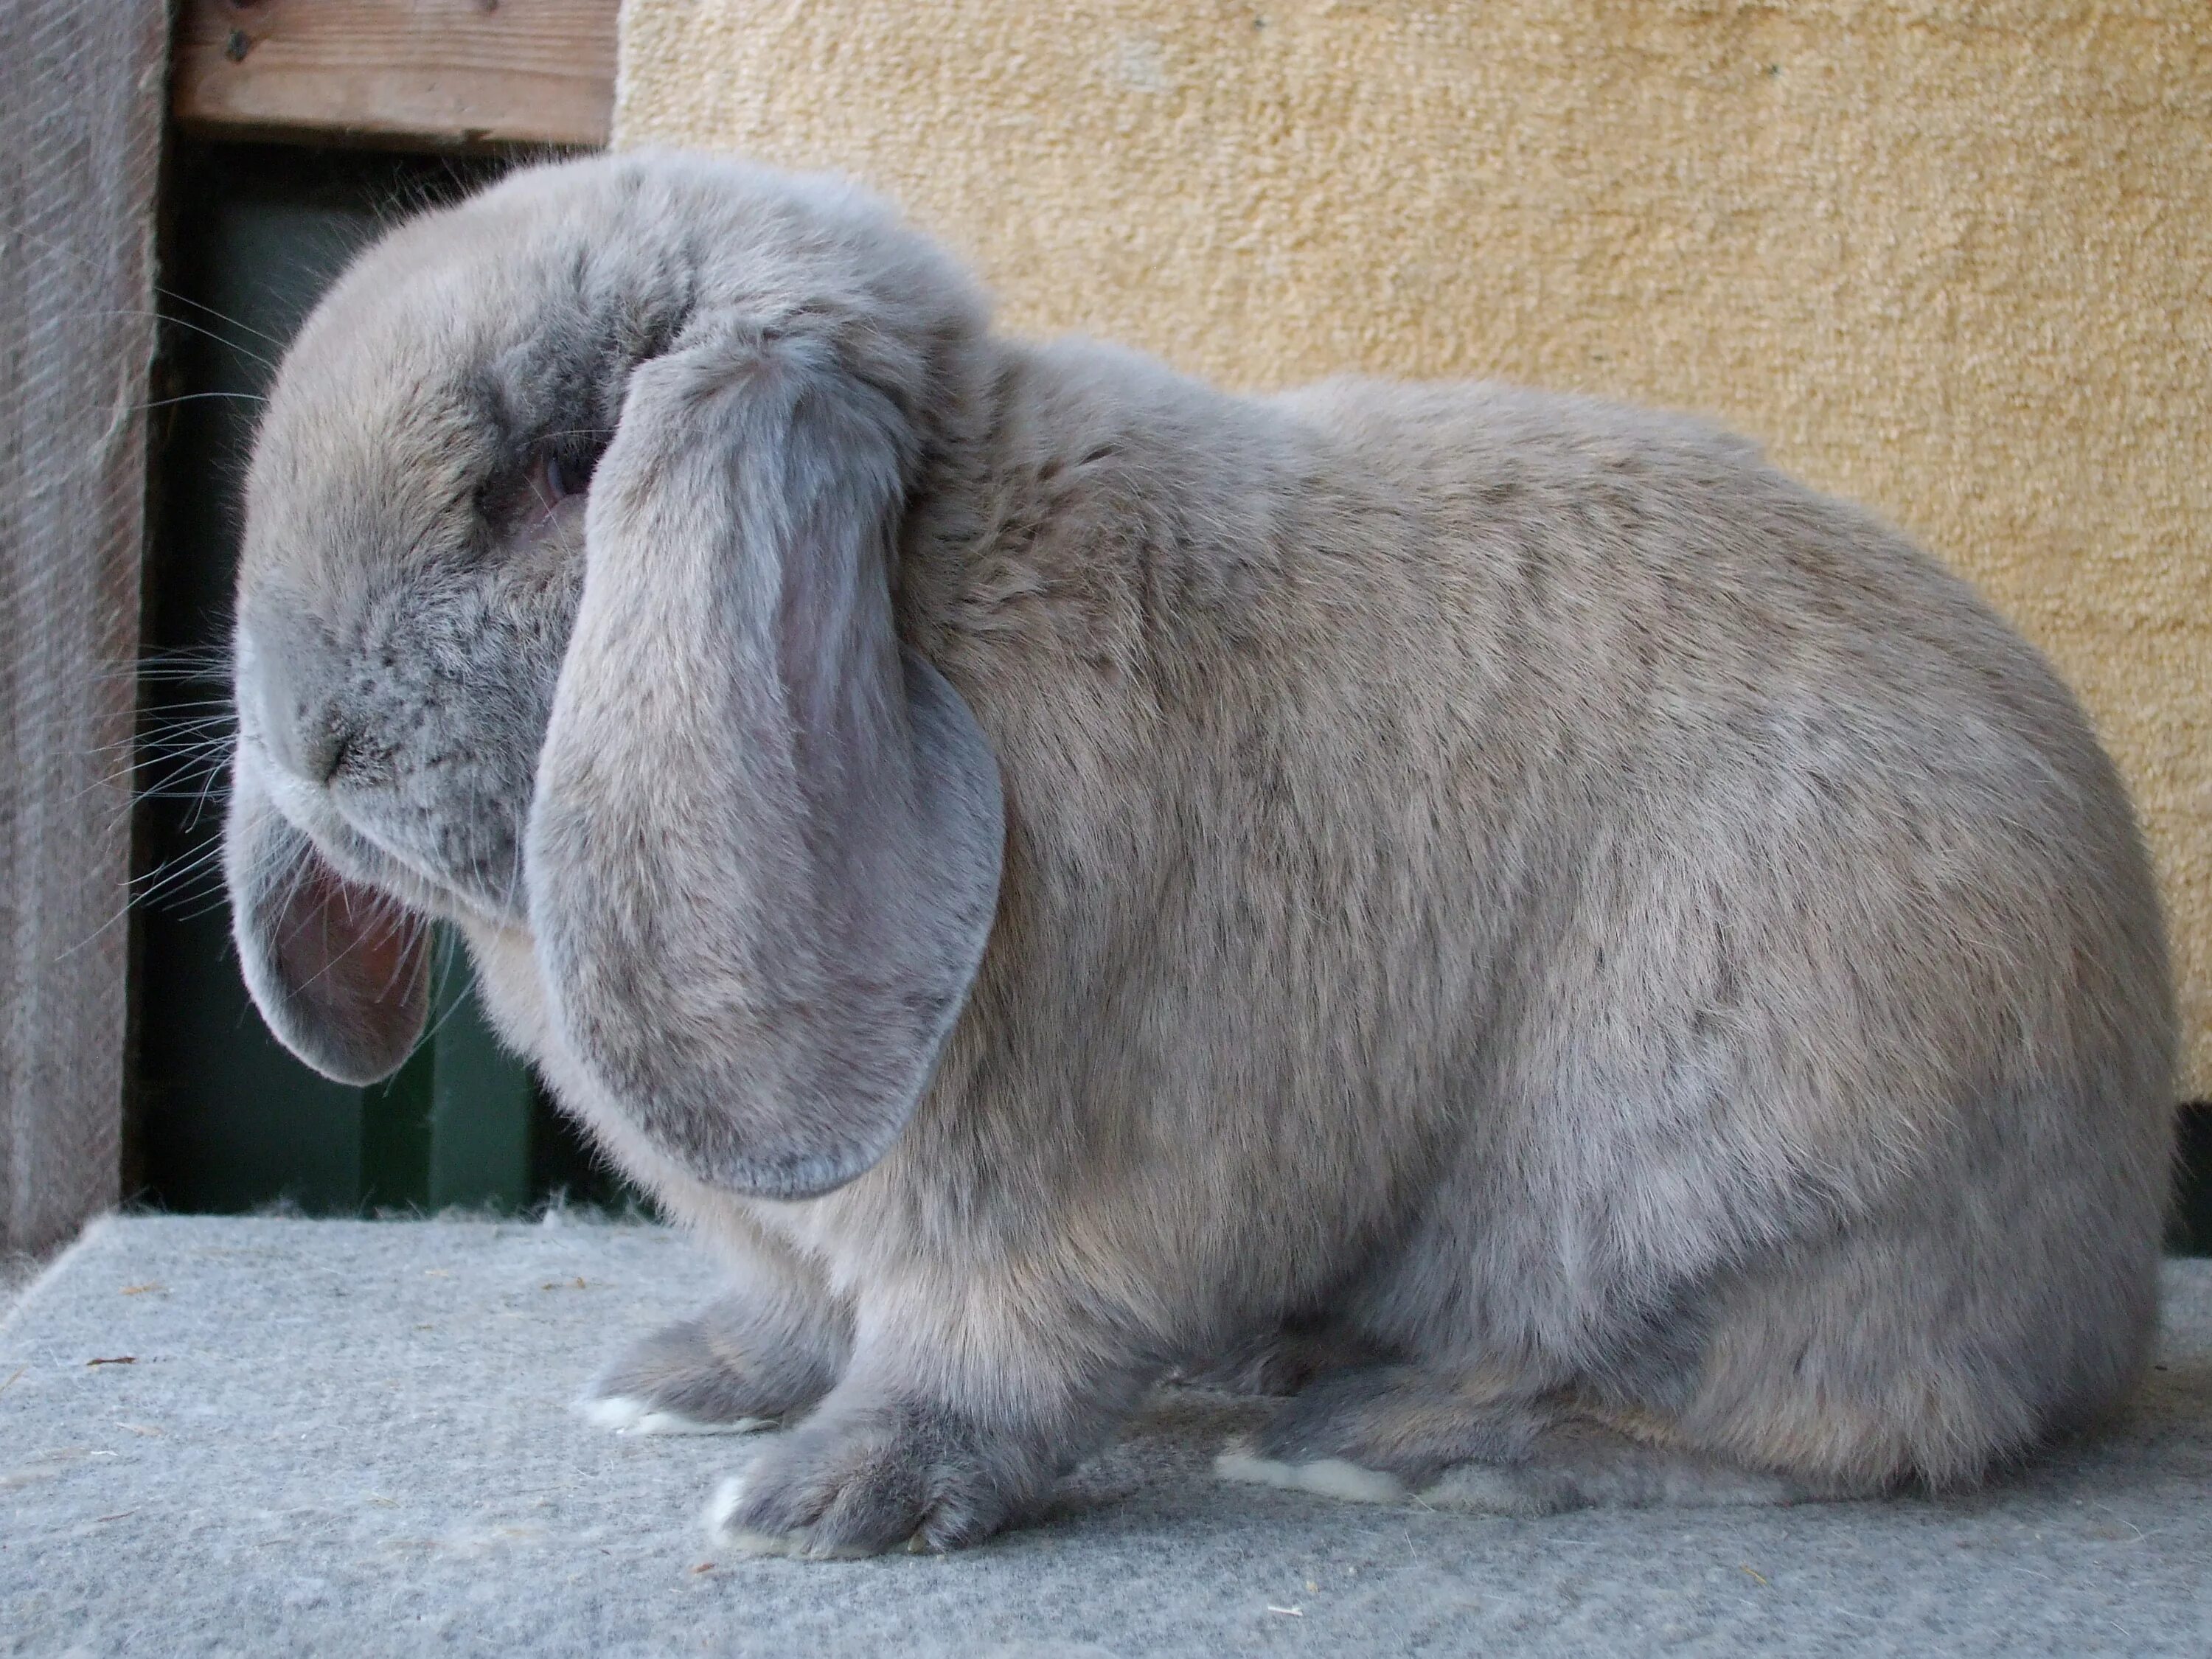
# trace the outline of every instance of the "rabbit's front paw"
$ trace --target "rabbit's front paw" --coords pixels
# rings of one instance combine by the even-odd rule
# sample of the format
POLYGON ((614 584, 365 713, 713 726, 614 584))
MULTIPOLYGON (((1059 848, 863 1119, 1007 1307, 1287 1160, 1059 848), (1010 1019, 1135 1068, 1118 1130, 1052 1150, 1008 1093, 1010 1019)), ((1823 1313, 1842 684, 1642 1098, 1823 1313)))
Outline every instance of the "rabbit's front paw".
POLYGON ((842 1364, 847 1339, 840 1324, 827 1314, 810 1325, 793 1320, 785 1306, 739 1294, 725 1297, 690 1318, 677 1322, 637 1341, 598 1378, 577 1407, 589 1421, 625 1434, 741 1433, 765 1428, 811 1407, 831 1387, 842 1364))
POLYGON ((957 1413, 940 1405, 897 1404, 826 1413, 766 1446, 745 1473, 724 1483, 708 1508, 708 1526, 719 1543, 747 1553, 826 1559, 861 1558, 899 1547, 919 1552, 949 1550, 978 1542, 1016 1516, 1036 1491, 1035 1460, 1010 1445, 996 1445, 957 1413))

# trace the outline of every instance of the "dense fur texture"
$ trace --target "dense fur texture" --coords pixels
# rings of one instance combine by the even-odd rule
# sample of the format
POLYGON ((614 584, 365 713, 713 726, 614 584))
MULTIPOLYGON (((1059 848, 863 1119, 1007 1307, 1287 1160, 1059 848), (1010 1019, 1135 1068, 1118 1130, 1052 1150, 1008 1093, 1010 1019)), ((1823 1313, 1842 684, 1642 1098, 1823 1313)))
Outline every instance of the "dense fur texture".
POLYGON ((681 155, 641 155, 536 169, 390 235, 327 298, 285 362, 254 457, 239 607, 240 740, 229 852, 241 954, 270 1022, 311 1062, 351 1078, 396 1066, 421 1027, 422 917, 459 923, 499 1024, 624 1168, 728 1254, 731 1296, 610 1373, 612 1419, 785 1425, 715 1513, 739 1542, 817 1555, 969 1543, 1023 1516, 1164 1371, 1212 1365, 1304 1392, 1224 1472, 1374 1498, 1413 1491, 1487 1508, 1775 1497, 1962 1483, 2113 1403, 2143 1364, 2169 1153, 2172 1015, 2154 887, 2124 793, 2075 705, 2037 654, 1899 536, 1695 421, 1494 386, 1331 383, 1274 398, 1231 398, 1111 348, 998 338, 963 275, 876 204, 842 185, 681 155))

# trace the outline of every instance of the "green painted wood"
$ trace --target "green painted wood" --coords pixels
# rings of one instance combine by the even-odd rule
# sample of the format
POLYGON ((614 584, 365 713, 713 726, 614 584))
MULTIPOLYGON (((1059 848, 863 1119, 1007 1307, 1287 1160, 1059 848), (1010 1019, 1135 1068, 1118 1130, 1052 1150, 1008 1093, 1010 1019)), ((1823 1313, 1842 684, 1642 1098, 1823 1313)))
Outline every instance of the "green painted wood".
POLYGON ((436 1003, 427 1158, 428 1202, 433 1210, 455 1205, 514 1212, 532 1200, 532 1145, 537 1090, 529 1071, 503 1049, 488 1024, 474 994, 463 949, 450 939, 443 953, 447 964, 436 1003))
POLYGON ((359 1188, 343 1207, 372 1213, 381 1211, 428 1212, 433 1206, 428 1175, 432 1145, 432 1114, 437 1057, 434 1047, 426 1043, 385 1084, 361 1091, 359 1188))
POLYGON ((2181 1110, 2176 1164, 2174 1202, 2166 1241, 2169 1250, 2177 1255, 2212 1256, 2212 1102, 2185 1105, 2181 1110))

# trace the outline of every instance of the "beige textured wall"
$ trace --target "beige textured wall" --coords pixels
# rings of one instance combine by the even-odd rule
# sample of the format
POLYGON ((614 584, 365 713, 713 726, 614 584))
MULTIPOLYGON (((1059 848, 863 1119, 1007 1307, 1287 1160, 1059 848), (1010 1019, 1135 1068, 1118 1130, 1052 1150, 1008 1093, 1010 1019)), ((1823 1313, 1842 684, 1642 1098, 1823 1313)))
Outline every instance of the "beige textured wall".
POLYGON ((1008 326, 1115 337, 1236 386, 1274 386, 1339 370, 1500 377, 1705 410, 1765 440, 1783 465, 1899 521, 1965 571, 2055 658, 2090 707, 2136 790, 2165 878, 2188 1016, 2191 1092, 2212 1093, 2212 13, 2205 0, 1470 0, 1446 6, 1275 0, 626 0, 616 142, 692 143, 860 175, 969 256, 997 290, 1008 326))

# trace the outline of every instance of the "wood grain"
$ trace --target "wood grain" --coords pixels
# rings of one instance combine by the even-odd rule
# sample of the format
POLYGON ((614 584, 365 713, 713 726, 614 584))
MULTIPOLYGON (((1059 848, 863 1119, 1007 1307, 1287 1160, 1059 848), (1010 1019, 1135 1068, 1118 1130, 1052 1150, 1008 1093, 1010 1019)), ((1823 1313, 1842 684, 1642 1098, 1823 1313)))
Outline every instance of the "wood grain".
POLYGON ((166 0, 102 0, 102 4, 0 4, 0 1248, 43 1249, 116 1200, 125 1072, 129 950, 130 775, 145 493, 145 401, 153 351, 154 230, 168 21, 166 0))
POLYGON ((607 141, 615 84, 617 0, 185 0, 179 9, 172 99, 173 112, 186 130, 199 134, 472 145, 507 143, 600 147, 607 141))

